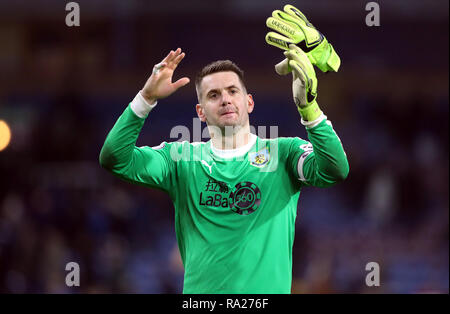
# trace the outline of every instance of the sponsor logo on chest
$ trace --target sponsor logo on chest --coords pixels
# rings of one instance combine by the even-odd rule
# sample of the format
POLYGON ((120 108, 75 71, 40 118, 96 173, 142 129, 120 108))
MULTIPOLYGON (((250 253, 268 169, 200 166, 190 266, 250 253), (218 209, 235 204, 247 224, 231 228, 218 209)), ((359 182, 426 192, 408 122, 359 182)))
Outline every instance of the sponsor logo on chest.
POLYGON ((234 187, 230 188, 226 182, 214 180, 215 179, 208 179, 204 189, 200 194, 199 201, 199 206, 209 206, 214 207, 227 208, 236 213, 242 215, 247 215, 252 213, 260 207, 261 199, 261 192, 256 184, 248 181, 238 183, 234 187))

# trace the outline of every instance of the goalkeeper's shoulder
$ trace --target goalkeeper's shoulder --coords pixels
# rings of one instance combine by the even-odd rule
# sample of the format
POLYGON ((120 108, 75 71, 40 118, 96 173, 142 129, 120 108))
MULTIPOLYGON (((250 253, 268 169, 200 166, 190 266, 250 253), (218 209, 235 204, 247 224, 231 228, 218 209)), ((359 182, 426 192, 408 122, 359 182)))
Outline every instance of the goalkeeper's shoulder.
POLYGON ((286 157, 295 152, 299 149, 305 150, 306 148, 311 146, 311 143, 307 140, 300 137, 279 137, 275 138, 266 140, 269 145, 266 146, 277 147, 280 156, 286 156, 286 157))

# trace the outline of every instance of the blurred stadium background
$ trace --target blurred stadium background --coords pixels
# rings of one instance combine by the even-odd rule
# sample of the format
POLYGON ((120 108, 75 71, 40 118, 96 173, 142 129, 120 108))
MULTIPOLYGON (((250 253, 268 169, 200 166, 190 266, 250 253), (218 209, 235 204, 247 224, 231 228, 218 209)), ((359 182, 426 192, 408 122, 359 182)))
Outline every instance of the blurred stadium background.
MULTIPOLYGON (((338 1, 142 1, 77 1, 81 10, 81 26, 67 28, 65 6, 68 0, 0 1, 0 119, 6 122, 11 131, 11 141, 0 153, 0 292, 9 293, 181 293, 183 272, 175 237, 173 205, 164 193, 120 181, 99 167, 98 157, 103 141, 117 118, 145 82, 154 64, 160 61, 170 49, 183 48, 187 55, 177 70, 176 77, 189 76, 192 83, 174 95, 160 102, 145 125, 137 145, 154 146, 169 138, 171 128, 176 125, 192 126, 196 96, 192 80, 203 65, 218 59, 231 59, 244 69, 249 92, 254 96, 256 107, 251 117, 251 125, 278 125, 280 136, 306 136, 291 98, 291 77, 278 77, 272 67, 284 57, 279 50, 265 44, 265 18, 288 2, 296 6, 328 37, 341 57, 342 65, 338 74, 319 74, 319 102, 342 140, 350 161, 350 175, 344 183, 329 189, 305 188, 300 198, 293 257, 293 293, 449 293, 449 244, 448 59, 448 0, 376 1, 380 5, 381 27, 367 27, 365 21, 367 1, 354 0, 338 1), (72 261, 80 264, 82 286, 72 289, 65 285, 65 264, 72 261), (380 263, 381 287, 365 286, 365 265, 372 261, 380 263)), ((0 131, 0 142, 7 142, 7 132, 0 131)))

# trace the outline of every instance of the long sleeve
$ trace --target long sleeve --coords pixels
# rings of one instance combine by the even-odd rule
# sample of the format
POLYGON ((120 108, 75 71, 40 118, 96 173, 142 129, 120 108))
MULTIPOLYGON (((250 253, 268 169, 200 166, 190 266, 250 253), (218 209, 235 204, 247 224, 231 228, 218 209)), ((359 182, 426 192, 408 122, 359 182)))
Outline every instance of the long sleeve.
POLYGON ((299 181, 303 185, 321 187, 326 187, 331 186, 343 180, 347 177, 349 170, 349 164, 341 142, 333 128, 330 121, 326 120, 326 116, 323 116, 306 128, 309 141, 304 140, 300 138, 290 138, 288 142, 289 144, 287 164, 291 173, 294 173, 294 180, 299 181))
POLYGON ((101 166, 120 178, 133 183, 161 189, 165 191, 169 191, 173 180, 172 176, 175 166, 173 161, 170 157, 170 144, 164 142, 160 145, 156 147, 136 147, 135 145, 140 132, 145 122, 145 118, 138 117, 129 105, 118 119, 113 127, 107 136, 99 156, 99 161, 101 166))
POLYGON ((333 185, 338 182, 345 180, 349 172, 349 164, 341 141, 334 130, 331 123, 325 117, 322 121, 313 127, 307 128, 308 138, 311 144, 300 157, 297 168, 299 173, 300 178, 306 185, 310 185, 318 187, 325 187, 333 185))

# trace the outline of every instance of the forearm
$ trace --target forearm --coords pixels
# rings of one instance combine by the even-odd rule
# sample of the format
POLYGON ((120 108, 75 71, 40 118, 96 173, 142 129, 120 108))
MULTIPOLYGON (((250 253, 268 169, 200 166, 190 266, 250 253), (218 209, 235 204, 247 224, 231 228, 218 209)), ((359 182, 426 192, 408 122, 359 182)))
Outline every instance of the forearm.
POLYGON ((307 130, 309 140, 313 147, 314 154, 310 160, 304 162, 308 164, 307 171, 312 172, 308 175, 313 178, 312 185, 324 187, 332 185, 343 180, 347 177, 349 170, 349 164, 341 142, 331 125, 331 122, 327 121, 325 116, 322 116, 322 121, 306 128, 307 130))
POLYGON ((145 121, 145 119, 150 111, 156 104, 151 105, 145 102, 145 101, 139 93, 118 119, 108 135, 101 150, 99 158, 101 166, 109 170, 116 171, 125 168, 132 162, 133 152, 137 139, 145 121))

